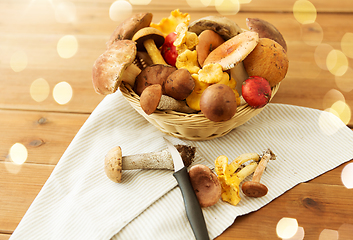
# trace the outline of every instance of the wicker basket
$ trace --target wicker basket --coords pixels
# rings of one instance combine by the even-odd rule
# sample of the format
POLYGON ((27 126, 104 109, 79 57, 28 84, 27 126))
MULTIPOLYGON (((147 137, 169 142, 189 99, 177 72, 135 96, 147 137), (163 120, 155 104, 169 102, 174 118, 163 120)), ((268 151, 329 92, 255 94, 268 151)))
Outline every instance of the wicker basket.
MULTIPOLYGON (((135 110, 161 131, 172 136, 183 139, 192 140, 207 140, 223 136, 235 128, 243 124, 261 112, 263 108, 255 109, 245 104, 242 105, 237 108, 237 112, 230 120, 222 122, 214 122, 206 118, 202 113, 190 114, 182 113, 170 110, 163 111, 157 110, 148 116, 141 108, 138 95, 134 92, 128 84, 121 83, 120 90, 123 95, 135 110)), ((278 90, 280 84, 279 84, 272 88, 272 93, 271 100, 278 90)))

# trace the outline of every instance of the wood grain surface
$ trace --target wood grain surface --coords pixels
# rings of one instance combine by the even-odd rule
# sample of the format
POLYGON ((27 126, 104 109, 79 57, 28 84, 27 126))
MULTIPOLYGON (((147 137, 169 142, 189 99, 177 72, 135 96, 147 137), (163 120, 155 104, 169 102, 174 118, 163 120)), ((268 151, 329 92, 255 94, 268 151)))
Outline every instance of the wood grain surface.
MULTIPOLYGON (((109 19, 109 9, 114 0, 69 0, 75 8, 75 19, 68 23, 57 22, 54 9, 60 1, 48 0, 0 0, 0 133, 0 240, 9 239, 11 235, 53 170, 62 155, 82 125, 104 97, 95 93, 91 81, 91 71, 94 60, 105 50, 105 43, 114 29, 120 23, 109 19), (57 45, 60 38, 67 35, 75 36, 79 45, 75 56, 68 58, 59 57, 57 45), (53 90, 57 84, 64 81, 70 84, 72 91, 72 98, 67 104, 58 104, 53 97, 53 90), (43 101, 37 102, 30 95, 31 84, 38 78, 46 79, 49 89, 48 95, 43 101), (25 163, 18 165, 9 160, 9 149, 16 143, 21 143, 28 149, 28 157, 25 163), (17 52, 25 53, 27 63, 22 71, 15 71, 10 64, 17 52)), ((346 75, 336 76, 326 69, 326 58, 323 52, 318 51, 319 46, 325 46, 342 52, 342 38, 348 33, 353 34, 353 0, 332 1, 324 0, 310 0, 318 13, 314 24, 300 24, 294 16, 293 9, 296 0, 253 0, 240 5, 239 13, 227 16, 246 30, 246 18, 251 17, 261 18, 275 25, 287 41, 290 64, 287 76, 272 102, 301 106, 323 110, 329 108, 338 100, 344 101, 349 110, 353 110, 353 57, 346 57, 348 70, 346 75)), ((278 239, 275 226, 282 217, 296 218, 305 232, 305 239, 328 239, 329 234, 339 233, 340 239, 353 239, 353 191, 342 186, 341 173, 346 163, 308 182, 299 184, 258 211, 236 218, 235 223, 216 239, 278 239)), ((154 14, 153 22, 158 22, 175 9, 190 13, 192 21, 205 16, 219 14, 214 6, 192 8, 186 0, 175 1, 153 0, 147 5, 132 5, 132 12, 150 12, 154 14)), ((350 113, 342 118, 349 127, 353 127, 353 120, 350 113)), ((353 51, 353 41, 351 37, 350 55, 353 51)))

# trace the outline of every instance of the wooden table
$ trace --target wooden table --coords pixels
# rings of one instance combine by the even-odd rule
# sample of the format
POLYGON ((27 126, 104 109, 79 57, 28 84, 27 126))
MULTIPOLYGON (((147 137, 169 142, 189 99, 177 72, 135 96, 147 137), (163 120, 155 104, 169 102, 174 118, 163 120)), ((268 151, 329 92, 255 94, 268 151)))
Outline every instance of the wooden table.
MULTIPOLYGON (((103 97, 94 92, 91 81, 91 70, 93 62, 105 49, 105 43, 119 22, 113 21, 109 16, 109 9, 114 0, 76 0, 66 1, 42 0, 0 0, 0 76, 1 80, 0 99, 0 240, 8 239, 49 176, 72 139, 103 97), (26 162, 20 165, 11 162, 9 156, 10 148, 16 143, 23 144, 29 153, 26 162), (60 104, 53 98, 62 82, 67 82, 72 90, 72 99, 66 103, 64 98, 60 104), (74 40, 67 52, 60 51, 60 42, 74 40), (40 89, 40 95, 36 94, 35 89, 40 89)), ((242 28, 246 28, 245 19, 250 16, 264 19, 272 23, 281 31, 287 42, 290 65, 288 73, 273 101, 324 110, 331 107, 337 100, 345 101, 346 106, 353 110, 352 77, 353 61, 352 57, 353 45, 353 0, 332 1, 324 0, 311 0, 318 14, 314 23, 305 24, 296 19, 292 9, 296 0, 253 0, 240 5, 240 13, 227 16, 237 22, 242 28), (326 68, 326 57, 331 49, 339 50, 339 54, 345 54, 351 57, 346 58, 347 73, 341 77, 335 75, 334 69, 330 71, 326 68), (342 44, 350 35, 350 45, 342 44)), ((279 220, 284 217, 294 218, 305 231, 305 239, 339 239, 334 237, 339 233, 341 239, 353 239, 353 191, 344 187, 341 181, 341 172, 347 163, 306 183, 301 183, 258 211, 238 218, 218 239, 277 239, 276 226, 279 220)), ((192 20, 217 13, 216 6, 191 8, 185 0, 176 1, 152 0, 147 6, 133 5, 132 12, 153 12, 156 23, 175 9, 190 13, 192 20)), ((350 113, 340 115, 348 126, 352 127, 353 120, 350 113)))

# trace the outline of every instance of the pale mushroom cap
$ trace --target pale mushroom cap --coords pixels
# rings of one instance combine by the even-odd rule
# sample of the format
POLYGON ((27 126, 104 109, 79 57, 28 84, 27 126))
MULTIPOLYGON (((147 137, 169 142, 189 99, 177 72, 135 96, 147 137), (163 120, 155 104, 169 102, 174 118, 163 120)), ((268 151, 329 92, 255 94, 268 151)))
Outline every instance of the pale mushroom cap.
POLYGON ((108 49, 114 42, 115 42, 119 40, 127 39, 131 40, 135 33, 139 30, 150 25, 151 21, 152 21, 153 15, 152 13, 138 13, 127 19, 122 22, 122 23, 118 25, 107 42, 106 44, 108 49))
POLYGON ((113 45, 97 58, 93 65, 92 72, 92 81, 94 89, 97 93, 105 95, 110 94, 116 92, 122 81, 121 77, 126 68, 131 65, 135 58, 137 50, 134 42, 130 40, 118 40, 113 45))
POLYGON ((249 32, 244 32, 239 34, 225 42, 218 47, 210 53, 206 59, 205 58, 204 65, 214 63, 212 64, 218 63, 222 66, 223 70, 227 70, 232 68, 245 59, 253 50, 259 42, 259 38, 257 33, 248 31, 249 32))
POLYGON ((122 152, 120 147, 118 146, 113 148, 107 153, 107 154, 105 158, 104 165, 104 170, 108 178, 113 181, 117 183, 120 183, 121 181, 122 165, 122 152))
POLYGON ((155 28, 151 27, 145 27, 136 32, 132 39, 132 40, 136 42, 138 51, 146 51, 146 50, 143 43, 148 39, 153 39, 155 44, 157 48, 161 47, 163 44, 165 39, 163 33, 159 30, 155 28))

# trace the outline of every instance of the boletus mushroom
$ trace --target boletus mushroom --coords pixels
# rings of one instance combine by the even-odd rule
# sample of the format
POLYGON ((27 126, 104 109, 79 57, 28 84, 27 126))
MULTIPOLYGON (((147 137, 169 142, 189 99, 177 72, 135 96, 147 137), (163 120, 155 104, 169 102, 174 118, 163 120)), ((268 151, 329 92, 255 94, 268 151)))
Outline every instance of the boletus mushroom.
POLYGON ((194 89, 195 85, 195 83, 190 73, 187 69, 181 68, 180 68, 169 75, 166 80, 163 84, 163 86, 165 94, 177 100, 184 100, 191 94, 194 89))
POLYGON ((198 164, 191 167, 189 171, 190 180, 196 195, 201 207, 208 207, 213 205, 217 203, 221 196, 221 185, 216 175, 210 168, 202 164, 198 164))
POLYGON ((224 84, 217 83, 209 86, 204 91, 201 96, 200 103, 201 112, 205 115, 205 117, 212 121, 217 122, 226 121, 230 119, 235 115, 237 108, 236 97, 232 89, 228 86, 224 84))

